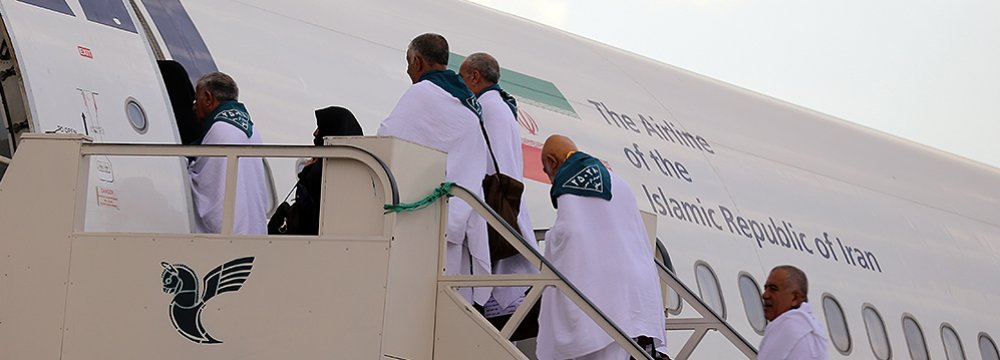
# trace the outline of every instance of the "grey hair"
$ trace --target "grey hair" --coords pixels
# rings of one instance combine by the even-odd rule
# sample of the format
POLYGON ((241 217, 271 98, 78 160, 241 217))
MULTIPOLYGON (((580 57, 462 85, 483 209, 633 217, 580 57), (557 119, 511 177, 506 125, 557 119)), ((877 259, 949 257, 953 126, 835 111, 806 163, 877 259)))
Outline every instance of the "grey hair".
POLYGON ((414 38, 410 43, 408 48, 413 51, 415 55, 419 56, 429 63, 441 65, 447 65, 449 58, 449 46, 447 40, 441 35, 434 33, 425 33, 414 38))
POLYGON ((200 77, 196 84, 196 89, 203 89, 211 94, 220 101, 238 100, 239 90, 237 85, 233 78, 226 74, 221 72, 213 72, 200 77))
POLYGON ((465 62, 469 66, 470 70, 477 71, 482 75, 485 80, 491 83, 495 83, 499 82, 500 76, 500 68, 496 59, 487 53, 479 52, 468 56, 465 62))
POLYGON ((770 271, 773 272, 779 270, 783 270, 787 275, 786 286, 800 290, 806 302, 808 301, 808 281, 804 272, 796 267, 791 265, 782 265, 774 268, 770 271))

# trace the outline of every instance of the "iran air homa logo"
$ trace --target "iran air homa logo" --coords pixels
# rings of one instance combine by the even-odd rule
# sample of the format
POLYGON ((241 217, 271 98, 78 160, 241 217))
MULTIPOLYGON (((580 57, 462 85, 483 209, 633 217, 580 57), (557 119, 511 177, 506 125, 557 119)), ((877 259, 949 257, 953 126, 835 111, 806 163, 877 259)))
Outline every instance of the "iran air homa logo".
POLYGON ((254 257, 245 257, 230 261, 213 269, 204 277, 202 292, 199 299, 198 283, 200 279, 191 268, 182 264, 169 264, 165 262, 161 262, 163 269, 162 276, 163 292, 174 295, 169 307, 170 318, 177 331, 187 339, 197 343, 206 344, 213 344, 222 342, 212 337, 202 324, 201 317, 202 311, 208 301, 220 294, 228 292, 235 292, 241 289, 251 273, 254 257))

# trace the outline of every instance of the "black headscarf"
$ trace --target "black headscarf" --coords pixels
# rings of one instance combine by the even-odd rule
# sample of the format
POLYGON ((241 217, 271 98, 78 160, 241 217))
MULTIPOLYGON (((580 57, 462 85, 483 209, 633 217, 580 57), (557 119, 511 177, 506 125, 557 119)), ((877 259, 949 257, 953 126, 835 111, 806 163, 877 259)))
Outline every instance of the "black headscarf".
POLYGON ((345 108, 337 106, 332 106, 315 110, 318 131, 314 139, 314 144, 318 146, 323 146, 323 137, 328 136, 359 136, 363 135, 361 126, 356 118, 351 111, 345 108))
MULTIPOLYGON (((323 161, 316 161, 306 166, 298 175, 300 182, 296 189, 296 204, 300 213, 298 234, 318 234, 319 222, 319 212, 321 193, 321 184, 323 169, 323 161)), ((323 136, 358 136, 363 135, 361 127, 353 114, 348 109, 337 106, 332 106, 315 110, 318 129, 313 143, 317 146, 323 146, 323 136)))

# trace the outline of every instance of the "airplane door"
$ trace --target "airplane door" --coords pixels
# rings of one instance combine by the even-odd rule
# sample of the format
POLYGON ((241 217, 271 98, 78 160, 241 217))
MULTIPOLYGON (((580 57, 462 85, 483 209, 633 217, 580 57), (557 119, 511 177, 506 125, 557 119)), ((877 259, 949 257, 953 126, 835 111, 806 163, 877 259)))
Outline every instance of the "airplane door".
POLYGON ((30 131, 25 106, 23 102, 24 96, 22 83, 13 54, 9 46, 10 42, 5 29, 0 25, 0 76, 0 113, 1 123, 4 127, 0 133, 0 180, 3 177, 21 134, 30 131))
MULTIPOLYGON (((172 112, 151 47, 132 10, 121 0, 0 0, 0 13, 16 62, 27 106, 25 117, 32 132, 78 133, 88 135, 96 142, 157 143, 180 143, 172 112)), ((190 232, 190 203, 185 160, 181 158, 92 157, 87 199, 85 231, 190 232)))

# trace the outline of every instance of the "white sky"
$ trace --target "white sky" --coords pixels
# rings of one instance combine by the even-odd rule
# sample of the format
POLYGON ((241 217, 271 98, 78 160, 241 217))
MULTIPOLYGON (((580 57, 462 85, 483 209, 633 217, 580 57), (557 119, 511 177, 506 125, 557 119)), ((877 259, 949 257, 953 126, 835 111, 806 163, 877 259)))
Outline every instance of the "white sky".
POLYGON ((470 0, 475 2, 558 28, 787 101, 1000 168, 1000 79, 1000 1, 992 0, 840 0, 836 1, 748 0, 470 0))

